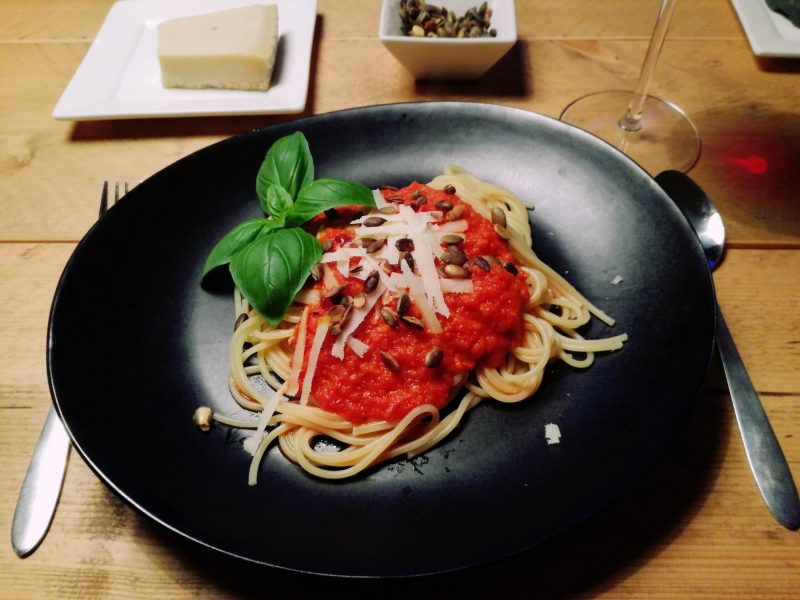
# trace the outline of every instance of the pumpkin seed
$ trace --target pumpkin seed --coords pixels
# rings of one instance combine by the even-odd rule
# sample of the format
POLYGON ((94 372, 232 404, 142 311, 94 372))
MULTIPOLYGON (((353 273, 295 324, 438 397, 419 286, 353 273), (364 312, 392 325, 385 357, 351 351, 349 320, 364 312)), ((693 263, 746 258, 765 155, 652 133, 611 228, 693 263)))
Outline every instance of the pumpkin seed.
POLYGON ((382 318, 386 324, 393 328, 398 327, 398 323, 397 318, 395 314, 391 309, 385 307, 381 309, 380 314, 382 318))
POLYGON ((464 252, 459 248, 455 246, 449 246, 441 256, 441 260, 447 265, 458 265, 460 266, 467 262, 467 258, 464 252))
POLYGON ((364 283, 364 290, 366 293, 370 293, 376 289, 380 277, 377 270, 373 270, 366 279, 364 283))
POLYGON ((486 272, 490 272, 490 264, 485 258, 481 257, 477 257, 473 259, 473 263, 480 268, 486 272))
POLYGON ((382 225, 387 221, 383 217, 372 216, 364 220, 362 224, 366 227, 376 227, 382 225))
POLYGON ((402 315, 405 314, 410 306, 410 297, 407 293, 402 293, 398 299, 396 309, 398 314, 402 315))
POLYGON ((353 306, 356 308, 362 308, 366 303, 366 294, 360 292, 353 297, 353 306))
POLYGON ((493 223, 502 226, 503 228, 507 227, 507 221, 505 212, 498 207, 494 207, 491 211, 491 219, 493 223))
POLYGON ((398 264, 398 268, 402 269, 401 263, 404 261, 408 264, 410 270, 413 272, 415 268, 415 262, 413 256, 410 252, 402 252, 398 264))
POLYGON ((444 354, 442 350, 438 348, 432 348, 426 355, 424 360, 425 364, 428 368, 435 368, 442 362, 444 354))
POLYGON ((485 260, 490 264, 499 265, 501 264, 499 260, 494 257, 490 255, 484 255, 480 258, 482 258, 485 260))
POLYGON ((501 266, 507 271, 513 275, 516 275, 518 272, 518 270, 514 264, 510 262, 506 262, 501 266))
POLYGON ((444 188, 445 192, 452 195, 456 193, 456 189, 453 185, 449 184, 447 184, 444 188))
POLYGON ((439 210, 447 211, 451 210, 453 207, 453 203, 447 200, 441 200, 435 203, 435 207, 441 209, 439 210))
POLYGON ((462 236, 455 234, 448 234, 440 237, 440 242, 446 245, 456 245, 461 243, 465 240, 462 236))
POLYGON ((386 205, 388 206, 381 207, 378 211, 383 214, 397 214, 399 211, 398 207, 394 205, 386 205))
POLYGON ((385 240, 381 239, 375 239, 368 243, 365 247, 365 251, 370 254, 377 252, 383 247, 385 240))
POLYGON ((395 241, 395 246, 399 251, 404 252, 410 252, 415 250, 414 241, 409 238, 401 238, 395 241))
POLYGON ((456 279, 464 279, 469 277, 469 272, 467 271, 461 266, 454 264, 445 264, 444 270, 448 277, 456 279))
POLYGON ((386 352, 381 351, 380 354, 381 359, 385 366, 390 370, 394 372, 400 372, 400 365, 392 355, 386 352))
POLYGON ((407 315, 403 315, 401 318, 403 322, 416 329, 423 330, 424 328, 424 323, 420 319, 407 315))

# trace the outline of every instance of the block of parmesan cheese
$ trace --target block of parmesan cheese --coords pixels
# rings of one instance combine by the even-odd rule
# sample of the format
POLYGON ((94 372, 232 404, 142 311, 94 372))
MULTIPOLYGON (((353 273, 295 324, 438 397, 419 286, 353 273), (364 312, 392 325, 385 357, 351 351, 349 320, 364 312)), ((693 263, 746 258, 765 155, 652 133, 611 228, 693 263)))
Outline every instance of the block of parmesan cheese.
POLYGON ((158 55, 163 86, 167 88, 213 88, 247 90, 265 90, 269 89, 278 41, 278 13, 276 5, 252 5, 218 12, 164 21, 158 25, 158 55))

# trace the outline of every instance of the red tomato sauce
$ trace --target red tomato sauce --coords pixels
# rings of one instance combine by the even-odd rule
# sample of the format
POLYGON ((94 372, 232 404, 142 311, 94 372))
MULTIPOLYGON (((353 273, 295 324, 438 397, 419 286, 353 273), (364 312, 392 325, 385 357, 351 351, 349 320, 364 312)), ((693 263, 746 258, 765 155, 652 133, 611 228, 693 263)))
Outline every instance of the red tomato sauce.
MULTIPOLYGON (((327 335, 318 359, 311 392, 313 403, 356 424, 382 420, 396 422, 417 406, 430 403, 441 409, 450 400, 455 382, 479 364, 499 366, 511 348, 521 343, 523 332, 523 313, 530 296, 523 271, 513 274, 499 264, 491 264, 489 272, 473 264, 470 268, 474 289, 473 293, 445 293, 445 300, 451 312, 449 319, 438 315, 443 331, 435 334, 403 324, 391 328, 380 316, 380 299, 353 336, 370 347, 361 359, 346 345, 344 361, 332 356, 331 351, 335 338, 327 335), (425 366, 424 357, 435 346, 443 351, 443 361, 433 369, 425 366), (381 351, 390 354, 400 367, 396 372, 388 368, 381 357, 381 351)), ((383 191, 384 197, 401 196, 403 203, 415 206, 420 192, 428 201, 417 208, 419 212, 438 210, 434 205, 441 200, 448 200, 455 206, 463 204, 469 228, 464 234, 465 240, 460 246, 469 259, 485 255, 496 257, 501 262, 516 264, 506 242, 496 234, 491 223, 454 195, 414 183, 401 190, 383 191)), ((308 356, 318 321, 334 304, 328 299, 323 299, 319 305, 310 306, 304 364, 301 374, 301 385, 306 371, 308 356)), ((331 251, 353 238, 352 229, 330 226, 320 234, 320 240, 331 240, 331 251)), ((364 281, 349 276, 344 293, 354 295, 363 290, 364 281)), ((412 303, 406 314, 420 318, 419 309, 412 303)), ((386 306, 395 310, 397 299, 393 298, 386 306)))

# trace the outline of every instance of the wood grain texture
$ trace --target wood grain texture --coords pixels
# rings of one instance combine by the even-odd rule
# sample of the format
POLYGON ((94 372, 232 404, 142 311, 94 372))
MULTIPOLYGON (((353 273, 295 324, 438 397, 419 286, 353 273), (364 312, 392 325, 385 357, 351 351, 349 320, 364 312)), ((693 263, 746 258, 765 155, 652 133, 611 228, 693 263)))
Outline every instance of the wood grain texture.
MULTIPOLYGON (((71 456, 60 507, 45 543, 25 561, 14 556, 8 543, 0 545, 0 600, 35 598, 254 598, 277 593, 354 598, 463 597, 702 598, 797 598, 800 594, 800 537, 780 527, 766 510, 749 472, 720 367, 715 360, 692 422, 659 466, 626 496, 580 527, 539 548, 498 563, 454 575, 397 582, 328 580, 270 571, 224 558, 175 537, 128 507, 106 488, 74 451, 71 456)), ((0 26, 0 260, 0 424, 0 528, 8 533, 20 484, 50 403, 45 366, 47 315, 58 278, 75 245, 95 219, 102 180, 118 178, 136 182, 192 152, 228 136, 294 117, 288 116, 164 119, 71 123, 54 121, 49 116, 111 6, 110 0, 9 0, 3 4, 0 26)), ((796 165, 800 150, 800 118, 797 113, 799 61, 754 58, 728 0, 680 1, 654 82, 654 92, 680 104, 696 121, 704 143, 700 160, 691 173, 723 212, 731 248, 714 277, 720 304, 795 475, 800 478, 800 276, 800 206, 796 165)), ((658 3, 654 0, 545 0, 516 3, 520 41, 481 82, 415 82, 376 40, 379 3, 372 0, 319 0, 307 115, 391 101, 458 100, 498 103, 557 117, 565 105, 583 93, 633 86, 658 3)))

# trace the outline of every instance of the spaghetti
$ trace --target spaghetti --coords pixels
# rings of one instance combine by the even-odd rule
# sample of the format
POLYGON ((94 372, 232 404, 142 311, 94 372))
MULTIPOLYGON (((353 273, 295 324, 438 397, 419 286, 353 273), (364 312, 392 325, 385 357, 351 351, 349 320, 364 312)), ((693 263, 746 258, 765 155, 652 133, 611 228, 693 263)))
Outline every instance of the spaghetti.
POLYGON ((244 443, 253 456, 249 476, 249 485, 255 485, 263 454, 276 440, 283 454, 314 476, 331 479, 350 477, 397 456, 414 457, 436 445, 457 427, 466 413, 488 397, 509 404, 529 398, 540 386, 548 361, 560 360, 580 369, 591 366, 595 353, 620 349, 627 338, 625 333, 598 340, 585 340, 577 331, 594 316, 609 326, 615 323, 533 253, 527 206, 509 191, 478 179, 455 166, 426 185, 415 183, 404 189, 384 188, 374 193, 378 209, 366 215, 333 215, 315 221, 318 239, 326 249, 311 285, 304 288, 276 327, 270 324, 235 291, 237 325, 229 347, 230 391, 243 409, 261 413, 258 419, 234 419, 215 413, 214 420, 230 426, 257 430, 244 443), (452 407, 448 406, 462 388, 464 392, 452 407))

